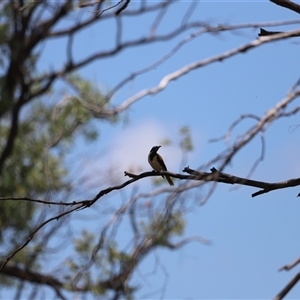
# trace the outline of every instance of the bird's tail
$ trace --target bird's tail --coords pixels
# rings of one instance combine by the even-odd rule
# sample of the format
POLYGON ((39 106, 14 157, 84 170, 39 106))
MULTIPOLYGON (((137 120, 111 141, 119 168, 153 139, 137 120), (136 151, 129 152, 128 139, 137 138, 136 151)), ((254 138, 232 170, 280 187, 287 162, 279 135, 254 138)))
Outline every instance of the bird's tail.
POLYGON ((170 185, 173 186, 174 184, 171 178, 170 177, 165 175, 165 177, 170 185))

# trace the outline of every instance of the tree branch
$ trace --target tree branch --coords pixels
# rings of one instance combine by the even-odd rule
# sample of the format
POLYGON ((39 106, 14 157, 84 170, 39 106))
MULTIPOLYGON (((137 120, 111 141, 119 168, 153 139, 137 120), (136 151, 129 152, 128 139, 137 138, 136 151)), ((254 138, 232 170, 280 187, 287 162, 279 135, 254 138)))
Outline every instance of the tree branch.
MULTIPOLYGON (((15 265, 11 266, 6 265, 5 267, 1 269, 0 274, 2 274, 16 278, 24 281, 42 285, 46 285, 54 289, 56 293, 59 293, 60 297, 63 297, 59 289, 63 289, 68 291, 79 292, 86 292, 90 291, 91 285, 87 284, 81 287, 68 284, 58 279, 57 280, 57 276, 45 275, 41 273, 23 269, 15 265)), ((118 282, 119 278, 117 276, 113 279, 100 281, 96 283, 98 287, 102 286, 104 290, 105 289, 110 289, 115 290, 114 281, 118 282)))
POLYGON ((47 285, 51 287, 59 287, 59 288, 63 287, 63 283, 57 279, 53 277, 48 275, 44 275, 40 273, 34 272, 28 270, 24 270, 16 266, 5 266, 5 267, 1 269, 1 274, 3 274, 23 280, 34 283, 43 284, 47 285))
POLYGON ((9 255, 5 258, 0 267, 0 273, 4 267, 5 267, 12 257, 13 257, 27 245, 33 238, 37 232, 47 224, 52 221, 54 220, 58 220, 60 218, 73 212, 74 211, 78 210, 80 207, 76 207, 76 208, 71 209, 60 214, 54 217, 50 218, 42 223, 37 227, 31 233, 27 239, 9 255))
POLYGON ((253 180, 236 176, 218 171, 216 168, 212 168, 210 173, 197 171, 187 167, 182 171, 191 175, 185 175, 166 171, 158 172, 147 172, 136 175, 125 171, 125 175, 137 180, 145 177, 167 175, 171 177, 176 178, 183 180, 191 180, 206 181, 219 182, 229 184, 238 184, 242 185, 255 187, 263 189, 252 194, 252 198, 262 194, 267 193, 274 190, 292 187, 299 186, 300 184, 300 178, 291 179, 281 182, 271 183, 253 180))
POLYGON ((296 266, 296 265, 300 263, 300 257, 297 259, 292 263, 288 265, 285 265, 278 270, 279 271, 285 270, 287 271, 291 269, 296 266))
MULTIPOLYGON (((211 173, 194 170, 188 167, 186 167, 182 170, 190 175, 175 173, 167 171, 156 172, 156 171, 145 172, 138 175, 125 171, 125 176, 132 178, 124 182, 124 183, 101 190, 93 199, 67 202, 57 201, 51 201, 38 199, 34 199, 26 197, 0 197, 0 201, 14 200, 17 201, 27 201, 49 205, 72 206, 76 205, 77 206, 74 210, 80 210, 93 205, 98 200, 105 195, 115 190, 120 190, 134 182, 147 177, 167 175, 182 180, 192 180, 210 182, 217 182, 229 184, 236 184, 260 188, 263 189, 251 195, 254 197, 274 190, 292 187, 300 185, 300 178, 291 179, 281 182, 271 183, 253 180, 236 176, 218 171, 215 167, 211 168, 211 173)), ((65 212, 63 214, 51 219, 57 219, 66 214, 65 212)))
POLYGON ((130 0, 125 0, 125 2, 115 13, 116 16, 118 16, 122 11, 126 9, 129 4, 130 0))
POLYGON ((196 176, 199 175, 200 180, 211 181, 221 182, 229 184, 237 184, 255 187, 261 188, 263 189, 252 194, 252 198, 262 194, 267 193, 274 190, 297 186, 300 185, 300 178, 292 179, 286 181, 274 183, 263 182, 235 176, 225 173, 220 172, 214 168, 211 169, 212 173, 199 172, 186 167, 183 171, 196 176))
POLYGON ((215 62, 220 62, 233 56, 237 54, 244 53, 261 45, 279 40, 297 36, 300 34, 300 28, 292 31, 276 34, 269 36, 261 37, 251 42, 229 51, 201 61, 194 62, 179 69, 169 74, 162 78, 157 86, 151 88, 147 88, 140 91, 126 100, 119 106, 110 112, 111 115, 116 114, 122 112, 134 103, 143 98, 149 95, 153 95, 158 93, 165 89, 169 83, 199 68, 215 62))
POLYGON ((300 14, 300 5, 297 4, 291 1, 287 0, 270 0, 271 2, 283 7, 284 7, 293 11, 300 14))
POLYGON ((300 272, 298 273, 297 273, 291 281, 282 289, 274 299, 275 300, 280 300, 284 298, 287 294, 294 286, 300 279, 300 272))
POLYGON ((20 99, 15 105, 15 106, 12 112, 10 129, 9 132, 5 146, 4 146, 2 151, 0 154, 0 175, 6 159, 9 157, 13 150, 14 146, 14 142, 18 134, 19 122, 19 116, 20 110, 22 105, 20 99))
MULTIPOLYGON (((94 22, 101 19, 101 20, 108 19, 115 17, 115 13, 112 13, 108 14, 102 14, 100 18, 97 14, 95 14, 90 18, 82 22, 70 27, 66 29, 62 29, 54 31, 48 34, 49 37, 58 37, 68 35, 71 33, 73 33, 83 29, 90 25, 94 22)), ((158 3, 160 4, 156 4, 149 6, 142 7, 138 9, 134 10, 125 11, 121 14, 123 15, 130 16, 138 15, 144 13, 150 13, 154 11, 158 10, 165 6, 165 3, 158 3)), ((96 0, 94 4, 92 5, 96 4, 96 0)), ((98 0, 97 3, 99 3, 98 0)), ((104 1, 99 1, 102 2, 104 1)))
MULTIPOLYGON (((119 185, 110 187, 100 191, 92 200, 85 200, 77 202, 75 201, 69 203, 53 202, 40 200, 36 200, 25 197, 21 198, 14 198, 17 200, 24 200, 48 204, 57 204, 69 206, 72 205, 76 205, 76 207, 64 212, 45 221, 38 226, 29 236, 26 241, 12 253, 6 257, 0 268, 0 272, 12 257, 26 246, 33 238, 38 231, 51 221, 56 220, 75 211, 84 209, 93 205, 98 200, 105 195, 115 190, 121 189, 134 182, 147 177, 166 175, 183 180, 211 181, 216 182, 220 182, 228 184, 237 184, 261 188, 264 189, 252 194, 252 197, 278 189, 293 187, 300 185, 300 178, 292 179, 282 182, 272 183, 257 181, 235 176, 225 173, 220 172, 214 168, 211 169, 211 173, 197 171, 187 167, 182 171, 189 173, 190 175, 179 174, 165 171, 159 172, 154 171, 150 172, 145 172, 138 175, 127 172, 124 175, 133 178, 119 185)), ((5 197, 0 200, 8 200, 9 198, 5 197)))
MULTIPOLYGON (((170 58, 186 44, 192 41, 196 38, 203 34, 208 33, 214 33, 220 31, 228 31, 249 28, 256 28, 262 26, 266 27, 269 26, 275 26, 292 24, 296 24, 300 23, 300 20, 294 20, 290 21, 285 21, 261 23, 248 23, 236 25, 219 25, 216 27, 212 27, 205 23, 199 23, 199 26, 204 27, 192 33, 183 39, 174 47, 167 53, 155 62, 139 70, 132 73, 127 77, 121 80, 116 86, 111 89, 106 98, 109 100, 116 92, 126 84, 134 79, 140 75, 146 73, 151 70, 155 69, 157 67, 162 64, 170 58)), ((182 26, 186 26, 186 23, 183 23, 182 26)))

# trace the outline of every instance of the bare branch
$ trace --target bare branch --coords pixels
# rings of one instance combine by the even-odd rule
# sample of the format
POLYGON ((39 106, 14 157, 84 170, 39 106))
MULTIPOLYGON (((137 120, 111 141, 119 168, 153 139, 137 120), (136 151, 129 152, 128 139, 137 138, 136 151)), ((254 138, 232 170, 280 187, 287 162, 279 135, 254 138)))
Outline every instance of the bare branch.
POLYGON ((33 238, 38 231, 50 222, 54 220, 58 220, 58 219, 75 211, 79 209, 79 207, 77 207, 72 209, 71 209, 60 214, 54 217, 50 218, 41 224, 33 230, 25 242, 24 242, 18 247, 9 255, 6 257, 0 267, 0 273, 5 266, 6 266, 9 261, 14 256, 26 246, 33 238))
POLYGON ((255 187, 261 188, 263 189, 251 195, 254 197, 274 190, 292 187, 299 186, 300 184, 300 178, 291 179, 281 182, 273 183, 263 182, 235 176, 226 173, 220 172, 214 168, 211 169, 211 173, 197 171, 187 167, 182 171, 188 173, 191 175, 186 175, 164 171, 160 172, 147 172, 136 175, 131 173, 125 172, 125 175, 129 176, 136 180, 146 177, 152 176, 156 176, 167 175, 177 179, 186 180, 211 181, 215 182, 219 182, 229 184, 237 184, 255 187))
POLYGON ((261 45, 272 42, 296 36, 300 33, 300 28, 292 31, 259 38, 249 43, 243 45, 237 48, 216 56, 197 62, 192 63, 181 68, 163 77, 158 85, 152 88, 147 88, 143 90, 132 96, 126 100, 119 106, 109 113, 114 114, 121 112, 125 110, 134 103, 143 98, 149 95, 153 95, 158 93, 167 87, 169 83, 181 77, 194 70, 215 62, 220 62, 233 56, 237 54, 244 53, 261 45))
MULTIPOLYGON (((0 268, 0 271, 14 255, 26 246, 40 229, 50 222, 58 219, 75 211, 87 208, 94 204, 98 199, 114 190, 119 190, 138 180, 146 177, 166 175, 176 178, 181 179, 208 181, 220 182, 230 184, 237 184, 258 187, 264 189, 252 194, 252 197, 278 189, 292 187, 300 185, 300 178, 292 179, 282 182, 274 183, 270 183, 252 180, 235 176, 225 173, 220 172, 214 168, 211 169, 211 173, 201 172, 193 170, 187 167, 183 171, 192 175, 177 174, 169 172, 147 172, 136 175, 131 173, 125 172, 126 175, 132 178, 120 185, 115 186, 102 190, 91 200, 86 200, 78 202, 66 203, 62 205, 76 205, 76 207, 60 214, 47 220, 38 226, 30 235, 27 240, 5 259, 0 268)), ((53 204, 53 202, 39 200, 35 200, 24 197, 25 198, 15 198, 18 200, 22 199, 47 204, 53 204)), ((118 216, 126 207, 122 207, 117 213, 118 216)), ((10 198, 2 198, 2 200, 7 200, 10 198)))
MULTIPOLYGON (((228 31, 247 28, 256 28, 260 26, 275 26, 292 24, 296 24, 300 22, 299 20, 295 20, 291 21, 285 21, 262 23, 249 23, 237 25, 219 25, 216 27, 212 27, 205 23, 198 23, 198 27, 204 27, 189 35, 182 40, 174 47, 167 53, 155 62, 146 67, 134 72, 127 77, 120 81, 108 94, 106 98, 108 100, 121 88, 126 84, 134 79, 139 76, 157 67, 166 61, 179 51, 184 45, 192 41, 196 38, 205 33, 212 33, 224 31, 228 31)), ((193 23, 189 24, 183 23, 182 26, 187 27, 197 27, 196 22, 193 26, 193 23)))
POLYGON ((300 279, 300 272, 298 273, 297 273, 291 281, 282 289, 274 299, 275 300, 279 300, 283 299, 294 286, 300 279))
POLYGON ((183 27, 186 23, 187 23, 193 12, 195 11, 198 4, 198 2, 196 1, 192 1, 187 10, 187 11, 184 16, 181 23, 183 27))
POLYGON ((289 9, 300 14, 300 5, 297 4, 289 0, 269 0, 272 2, 278 5, 289 9))
POLYGON ((286 270, 287 271, 291 269, 296 266, 296 265, 300 263, 300 257, 298 258, 292 263, 291 264, 282 266, 278 271, 286 270))
MULTIPOLYGON (((17 266, 6 266, 0 270, 0 274, 3 274, 29 282, 37 284, 41 284, 46 285, 54 289, 57 294, 63 299, 65 299, 60 290, 61 289, 67 290, 71 290, 74 292, 86 292, 90 290, 90 286, 88 284, 83 286, 73 286, 70 289, 70 285, 66 284, 62 281, 56 278, 58 276, 45 275, 41 273, 23 269, 17 266)), ((103 288, 112 288, 112 282, 104 281, 99 281, 97 286, 103 286, 103 288)))
POLYGON ((167 11, 167 4, 165 1, 165 4, 159 12, 159 13, 153 23, 150 29, 150 37, 154 37, 156 33, 156 31, 164 16, 167 11))
POLYGON ((47 285, 51 287, 63 287, 63 283, 59 281, 59 280, 51 276, 45 275, 27 270, 24 270, 16 266, 5 266, 5 267, 1 269, 1 274, 3 274, 20 279, 30 282, 35 283, 43 284, 47 285))
POLYGON ((97 17, 101 16, 104 12, 108 11, 118 6, 123 0, 120 0, 120 1, 115 4, 114 4, 107 8, 106 9, 93 11, 93 13, 95 13, 97 17))
MULTIPOLYGON (((93 14, 92 17, 82 22, 65 29, 57 30, 52 32, 48 34, 48 37, 56 37, 68 35, 71 33, 73 33, 85 28, 93 23, 98 20, 109 19, 115 17, 115 13, 102 14, 100 13, 101 17, 100 18, 98 14, 93 14)), ((149 13, 160 9, 166 4, 162 3, 158 3, 150 6, 142 6, 138 9, 129 11, 127 10, 122 13, 122 15, 130 16, 139 15, 143 13, 149 13)), ((94 5, 98 2, 98 4, 104 2, 102 1, 95 1, 94 5)))
POLYGON ((46 204, 50 206, 52 205, 67 206, 71 206, 84 203, 86 200, 69 202, 65 202, 61 201, 57 202, 45 200, 35 199, 27 197, 0 197, 0 201, 12 201, 10 200, 17 201, 25 201, 37 203, 46 204))
MULTIPOLYGON (((158 172, 154 171, 142 173, 138 175, 133 173, 125 172, 125 176, 132 178, 124 183, 101 190, 93 199, 67 202, 57 201, 59 202, 29 198, 27 197, 0 197, 0 201, 14 200, 17 201, 27 201, 49 205, 70 206, 78 206, 73 211, 89 207, 102 197, 107 194, 115 190, 119 190, 142 178, 165 175, 171 176, 171 177, 183 180, 210 181, 231 184, 237 184, 261 188, 264 189, 253 194, 252 197, 278 189, 293 187, 300 185, 300 178, 290 179, 282 182, 272 183, 252 180, 221 172, 214 168, 211 169, 211 173, 198 171, 185 167, 183 171, 191 175, 187 175, 166 171, 158 172)), ((55 219, 62 217, 60 215, 52 219, 55 219)), ((172 190, 172 187, 167 190, 172 190)))
POLYGON ((122 39, 122 30, 123 28, 121 18, 116 18, 116 43, 115 43, 117 47, 120 47, 122 39))
POLYGON ((115 13, 116 16, 118 16, 122 11, 126 9, 130 2, 130 0, 124 0, 125 2, 115 13))
MULTIPOLYGON (((280 117, 286 116, 285 108, 294 100, 300 95, 300 89, 294 91, 296 85, 288 92, 287 96, 278 103, 275 106, 265 113, 265 116, 261 118, 259 122, 254 126, 244 133, 244 135, 240 138, 234 144, 227 155, 220 169, 222 171, 225 166, 229 163, 236 153, 252 140, 257 134, 265 131, 268 126, 280 117)), ((264 193, 268 191, 261 191, 252 195, 255 196, 261 193, 264 193)))
MULTIPOLYGON (((186 167, 183 171, 196 176, 196 179, 198 174, 199 178, 195 180, 215 181, 230 184, 237 184, 255 187, 261 188, 263 189, 251 195, 254 197, 274 190, 297 186, 300 185, 300 178, 292 179, 286 181, 275 183, 271 183, 259 181, 252 180, 245 178, 239 177, 224 173, 220 172, 214 168, 211 169, 212 173, 199 172, 186 167)), ((171 173, 167 175, 172 176, 171 173)))

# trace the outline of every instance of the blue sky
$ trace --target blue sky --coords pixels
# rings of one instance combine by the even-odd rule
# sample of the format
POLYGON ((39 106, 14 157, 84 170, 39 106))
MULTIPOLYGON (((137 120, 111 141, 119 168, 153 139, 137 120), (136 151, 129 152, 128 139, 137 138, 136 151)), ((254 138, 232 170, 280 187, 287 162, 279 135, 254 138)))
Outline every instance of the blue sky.
MULTIPOLYGON (((110 182, 105 182, 103 172, 113 166, 118 183, 124 181, 123 172, 131 168, 139 172, 148 171, 147 154, 152 146, 159 143, 165 138, 169 138, 173 144, 160 150, 169 169, 175 172, 180 172, 179 128, 186 125, 190 127, 195 147, 193 152, 189 154, 187 164, 194 170, 226 148, 225 142, 209 143, 210 139, 224 135, 231 124, 242 114, 251 113, 261 116, 283 98, 291 87, 299 78, 299 38, 269 44, 231 58, 196 70, 169 84, 165 90, 153 96, 148 96, 138 101, 124 115, 130 120, 113 126, 99 123, 100 140, 95 144, 87 145, 78 140, 75 153, 84 164, 86 174, 93 174, 93 189, 85 190, 87 197, 92 197, 99 187, 106 187, 110 182)), ((211 241, 210 245, 192 243, 175 252, 160 250, 155 253, 163 267, 156 270, 143 281, 135 275, 134 280, 143 286, 136 297, 160 298, 162 293, 147 294, 165 286, 163 298, 174 299, 269 299, 274 297, 300 269, 298 267, 288 272, 277 272, 282 265, 289 264, 299 256, 300 244, 296 231, 300 223, 300 203, 297 197, 300 187, 272 192, 254 198, 250 197, 257 189, 242 186, 236 187, 219 184, 215 192, 204 206, 196 202, 192 211, 187 214, 186 236, 200 235, 211 241)), ((199 61, 224 52, 254 40, 260 29, 248 29, 214 35, 205 35, 187 44, 165 63, 125 86, 113 98, 114 103, 119 104, 142 89, 155 86, 166 75, 192 62, 199 61)), ((273 182, 299 177, 299 129, 292 130, 292 126, 299 125, 299 118, 295 116, 287 119, 282 119, 271 126, 265 134, 266 142, 265 158, 252 175, 252 179, 273 182)), ((113 57, 97 61, 81 70, 82 74, 106 89, 112 88, 121 80, 132 72, 148 66, 165 54, 192 31, 189 31, 170 41, 125 50, 113 57)), ((205 21, 213 25, 279 21, 297 19, 296 14, 267 1, 199 1, 191 19, 205 21)), ((113 41, 114 23, 102 22, 81 33, 74 43, 76 59, 100 49, 109 49, 113 41)), ((260 153, 260 140, 256 139, 236 156, 225 172, 242 177, 247 175, 260 153)), ((64 40, 53 41, 44 46, 41 68, 58 67, 65 57, 64 40)), ((125 38, 131 39, 145 32, 153 18, 151 14, 137 22, 124 18, 124 28, 125 38)), ((174 6, 160 27, 159 32, 164 32, 176 25, 191 1, 182 1, 174 6)), ((143 262, 139 269, 140 273, 150 273, 158 264, 153 254, 143 262)), ((233 131, 233 140, 253 123, 247 120, 233 131)), ((139 192, 151 191, 147 178, 139 183, 139 192)), ((287 299, 299 298, 300 287, 299 283, 288 295, 287 299)), ((130 197, 133 187, 128 186, 122 193, 121 197, 130 197)), ((205 189, 199 188, 193 194, 200 197, 205 195, 205 189)), ((116 192, 108 197, 109 201, 117 201, 120 194, 116 192)), ((275 30, 289 30, 300 25, 271 28, 275 30)), ((126 234, 119 240, 126 245, 126 234)), ((89 216, 90 211, 83 211, 82 215, 89 216)), ((93 221, 98 214, 95 209, 93 221)))

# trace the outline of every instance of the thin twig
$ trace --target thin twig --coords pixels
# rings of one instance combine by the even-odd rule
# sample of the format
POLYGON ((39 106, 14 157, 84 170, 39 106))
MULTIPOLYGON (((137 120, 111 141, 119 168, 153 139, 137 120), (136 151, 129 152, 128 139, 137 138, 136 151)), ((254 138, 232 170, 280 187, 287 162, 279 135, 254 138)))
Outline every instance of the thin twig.
POLYGON ((278 271, 286 270, 287 271, 291 269, 296 266, 296 265, 300 263, 300 257, 298 258, 292 263, 291 264, 282 266, 278 271))

